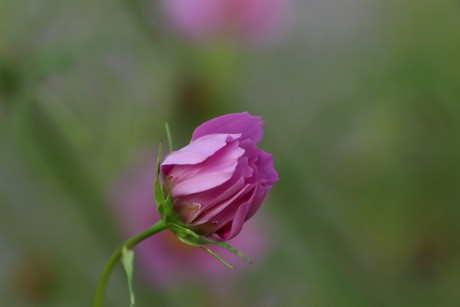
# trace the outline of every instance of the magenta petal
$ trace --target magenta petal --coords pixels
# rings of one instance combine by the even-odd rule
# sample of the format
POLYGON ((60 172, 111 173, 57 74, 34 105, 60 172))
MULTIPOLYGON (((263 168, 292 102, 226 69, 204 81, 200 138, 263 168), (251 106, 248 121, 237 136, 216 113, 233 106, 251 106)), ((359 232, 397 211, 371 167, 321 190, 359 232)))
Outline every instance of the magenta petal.
POLYGON ((194 141, 177 151, 171 152, 165 159, 161 166, 161 170, 163 174, 167 175, 173 165, 194 165, 202 162, 232 141, 240 137, 240 134, 210 134, 212 135, 207 135, 194 141))
POLYGON ((249 212, 247 213, 246 220, 250 219, 256 212, 259 209, 263 202, 266 196, 271 189, 271 185, 269 185, 264 182, 263 183, 259 183, 256 187, 249 212))
POLYGON ((198 174, 194 176, 180 182, 174 185, 172 193, 174 197, 178 197, 195 193, 206 191, 218 186, 224 183, 229 180, 232 176, 232 172, 209 172, 207 173, 198 174))
MULTIPOLYGON (((187 195, 181 198, 181 202, 194 203, 200 203, 203 210, 208 210, 214 206, 230 198, 239 191, 245 186, 245 182, 247 178, 251 177, 254 171, 249 165, 246 157, 240 157, 238 160, 238 165, 232 176, 232 178, 220 186, 217 187, 204 193, 196 193, 191 195, 187 195)), ((226 159, 227 162, 231 159, 226 159)))
POLYGON ((259 178, 264 180, 271 185, 272 184, 279 180, 279 179, 278 175, 273 166, 273 162, 272 155, 262 150, 258 149, 259 151, 258 158, 255 164, 257 165, 258 173, 259 178))
POLYGON ((234 203, 238 203, 238 198, 241 198, 241 196, 247 193, 252 189, 254 188, 253 185, 246 185, 245 187, 241 189, 238 193, 234 195, 230 198, 209 209, 196 219, 194 222, 199 224, 208 222, 227 208, 232 207, 239 205, 234 203))
POLYGON ((240 191, 244 187, 245 183, 243 178, 238 178, 236 181, 230 180, 222 185, 217 187, 211 191, 209 191, 206 193, 198 193, 181 197, 181 202, 194 203, 200 203, 203 210, 207 210, 212 207, 228 199, 240 191))
POLYGON ((244 154, 244 150, 238 147, 238 141, 233 141, 210 157, 202 163, 195 165, 173 165, 167 176, 171 176, 173 188, 172 193, 174 197, 184 196, 209 190, 219 186, 228 181, 232 178, 238 165, 239 158, 244 154))
POLYGON ((216 233, 220 238, 222 240, 226 241, 236 236, 241 230, 244 223, 247 219, 246 217, 248 212, 249 212, 250 208, 251 201, 248 201, 240 206, 237 211, 230 225, 222 229, 217 231, 216 233))
POLYGON ((219 222, 220 227, 215 230, 214 239, 221 240, 225 241, 230 239, 237 235, 241 231, 242 225, 248 218, 248 214, 251 210, 253 202, 257 192, 257 187, 251 186, 252 191, 251 191, 238 200, 233 203, 224 211, 214 218, 214 220, 219 222))
POLYGON ((255 144, 259 143, 262 138, 263 134, 262 128, 264 123, 259 116, 251 116, 248 112, 236 113, 224 115, 210 120, 202 124, 196 128, 192 136, 192 141, 205 135, 212 134, 223 133, 232 134, 241 133, 241 139, 251 139, 255 144))

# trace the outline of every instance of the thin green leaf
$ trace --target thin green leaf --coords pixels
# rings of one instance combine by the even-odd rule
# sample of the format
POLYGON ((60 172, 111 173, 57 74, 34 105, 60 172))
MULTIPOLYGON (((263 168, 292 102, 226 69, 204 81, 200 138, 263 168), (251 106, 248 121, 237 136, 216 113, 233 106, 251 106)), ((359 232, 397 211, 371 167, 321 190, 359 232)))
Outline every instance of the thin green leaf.
POLYGON ((209 240, 197 234, 190 229, 187 228, 176 224, 173 224, 173 226, 178 233, 177 233, 178 237, 185 237, 185 234, 186 235, 198 244, 210 244, 219 246, 226 249, 235 254, 247 262, 251 264, 252 264, 252 261, 246 257, 243 253, 239 251, 230 245, 224 242, 214 241, 209 240))
POLYGON ((134 307, 135 302, 135 298, 132 284, 133 280, 133 270, 134 252, 128 248, 124 247, 122 251, 122 254, 121 261, 125 270, 127 277, 128 285, 130 296, 130 307, 134 307))
POLYGON ((165 200, 164 193, 161 187, 160 182, 160 162, 162 145, 162 141, 160 141, 157 157, 156 168, 156 177, 154 187, 154 199, 157 206, 159 208, 165 200))
POLYGON ((252 261, 246 257, 243 253, 239 251, 230 245, 224 242, 215 242, 206 240, 207 242, 207 244, 211 244, 219 246, 224 248, 235 254, 250 264, 252 264, 252 261))
POLYGON ((189 245, 196 246, 204 250, 213 256, 222 263, 231 269, 234 270, 234 267, 232 266, 222 258, 214 252, 208 248, 202 245, 189 240, 188 239, 179 237, 180 240, 184 243, 189 245))
POLYGON ((171 152, 173 151, 173 147, 172 138, 169 125, 166 121, 165 123, 165 127, 168 143, 169 147, 169 151, 171 152))
POLYGON ((235 270, 236 269, 224 260, 218 255, 214 252, 208 248, 202 245, 196 245, 206 251, 217 259, 222 263, 228 267, 233 270, 235 270))
POLYGON ((204 243, 200 235, 199 235, 190 229, 180 225, 176 223, 170 223, 170 228, 178 238, 188 241, 183 243, 190 244, 186 242, 192 242, 194 243, 189 245, 194 245, 204 243))
MULTIPOLYGON (((216 243, 205 239, 190 229, 182 226, 175 223, 171 223, 170 228, 183 243, 201 248, 209 253, 217 259, 222 263, 231 269, 235 268, 229 264, 218 255, 214 252, 201 244, 212 244, 216 243)), ((227 244, 223 243, 225 246, 222 245, 222 247, 226 248, 235 253, 244 259, 250 261, 244 255, 232 247, 227 244)), ((219 245, 218 243, 214 245, 219 245)))

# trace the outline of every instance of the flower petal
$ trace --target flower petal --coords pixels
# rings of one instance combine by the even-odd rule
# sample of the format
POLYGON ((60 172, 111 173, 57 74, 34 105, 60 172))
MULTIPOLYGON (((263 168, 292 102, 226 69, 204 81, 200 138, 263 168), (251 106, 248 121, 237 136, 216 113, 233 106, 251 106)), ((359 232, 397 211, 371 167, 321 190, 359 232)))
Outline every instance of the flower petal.
POLYGON ((250 209, 251 199, 241 205, 238 209, 233 219, 223 227, 215 232, 219 239, 225 241, 229 240, 237 235, 241 230, 244 223, 247 219, 246 217, 250 209))
POLYGON ((222 241, 226 241, 234 237, 241 231, 243 223, 249 218, 248 215, 251 210, 252 205, 257 193, 257 188, 252 185, 248 192, 238 199, 234 201, 234 204, 229 206, 223 211, 213 218, 214 221, 218 221, 218 226, 215 230, 212 236, 215 239, 222 241))
POLYGON ((250 209, 247 214, 246 219, 247 220, 251 218, 261 206, 266 196, 271 189, 271 185, 264 182, 259 182, 255 189, 254 196, 252 200, 250 209))
POLYGON ((241 200, 242 196, 246 195, 250 190, 254 188, 254 186, 248 184, 237 193, 230 198, 213 207, 205 212, 197 218, 194 222, 195 223, 199 224, 208 222, 219 214, 223 211, 230 208, 237 208, 241 200))
POLYGON ((202 124, 196 128, 192 136, 192 141, 203 136, 210 134, 223 133, 232 134, 241 133, 241 139, 251 139, 255 144, 259 143, 262 138, 263 134, 262 128, 264 123, 259 116, 251 116, 248 112, 236 113, 224 115, 210 120, 202 124))
POLYGON ((239 158, 244 155, 244 150, 238 146, 238 141, 233 141, 203 162, 196 165, 181 165, 173 166, 168 175, 172 177, 172 183, 173 188, 172 193, 173 198, 192 194, 209 190, 219 186, 231 179, 238 165, 239 158))
POLYGON ((200 203, 202 206, 202 210, 208 210, 214 206, 230 198, 241 190, 245 185, 246 179, 252 176, 253 170, 248 164, 247 158, 243 156, 239 158, 238 165, 230 180, 219 186, 215 188, 204 193, 196 193, 191 195, 187 195, 181 198, 180 202, 195 203, 200 203))
POLYGON ((262 150, 258 149, 259 151, 258 160, 254 163, 257 165, 258 173, 259 171, 258 176, 259 178, 264 180, 270 185, 271 185, 279 180, 278 174, 277 173, 273 166, 273 162, 272 155, 262 150))
POLYGON ((164 175, 167 176, 169 172, 174 165, 194 165, 202 162, 234 140, 239 138, 240 134, 209 134, 193 141, 188 145, 177 151, 171 152, 165 159, 161 166, 161 170, 164 175))
POLYGON ((232 177, 232 171, 228 171, 226 172, 209 172, 198 174, 188 178, 173 185, 172 194, 174 198, 195 193, 203 192, 218 186, 224 183, 232 177))

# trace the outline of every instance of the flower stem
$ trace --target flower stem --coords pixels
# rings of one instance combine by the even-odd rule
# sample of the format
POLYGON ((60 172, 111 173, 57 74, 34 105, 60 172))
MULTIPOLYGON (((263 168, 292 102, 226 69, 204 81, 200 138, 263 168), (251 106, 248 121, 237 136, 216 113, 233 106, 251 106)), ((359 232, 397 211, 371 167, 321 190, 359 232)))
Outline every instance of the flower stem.
POLYGON ((122 252, 125 247, 129 249, 152 235, 164 230, 167 228, 163 221, 161 220, 146 230, 134 236, 127 240, 118 247, 113 253, 110 257, 105 266, 101 274, 97 285, 93 303, 93 307, 101 307, 103 303, 104 295, 106 286, 111 272, 121 256, 122 252))

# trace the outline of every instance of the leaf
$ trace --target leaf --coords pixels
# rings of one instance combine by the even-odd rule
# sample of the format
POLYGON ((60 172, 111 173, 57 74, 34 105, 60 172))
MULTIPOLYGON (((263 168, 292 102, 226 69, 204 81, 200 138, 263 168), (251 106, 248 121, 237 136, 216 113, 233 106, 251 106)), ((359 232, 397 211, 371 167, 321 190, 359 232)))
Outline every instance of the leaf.
POLYGON ((169 125, 166 121, 165 126, 166 134, 168 142, 169 150, 171 152, 173 151, 173 147, 172 138, 169 125))
POLYGON ((189 241, 193 241, 197 244, 210 244, 222 247, 232 252, 247 262, 251 264, 253 262, 244 255, 244 254, 225 242, 213 241, 207 239, 197 234, 190 229, 176 224, 172 224, 171 228, 179 238, 183 237, 187 237, 189 241))
POLYGON ((232 266, 222 258, 214 252, 208 248, 200 244, 194 242, 186 238, 178 237, 183 243, 193 246, 196 246, 204 250, 213 256, 222 263, 231 269, 234 270, 234 267, 232 266))
POLYGON ((241 252, 236 249, 230 245, 224 242, 215 242, 206 240, 207 242, 207 244, 211 244, 219 246, 224 248, 235 254, 247 262, 247 263, 252 264, 252 261, 248 258, 241 252))
POLYGON ((161 206, 164 203, 165 199, 163 190, 160 184, 160 161, 162 145, 162 142, 160 141, 157 157, 156 168, 156 177, 154 187, 154 200, 159 210, 161 206))
POLYGON ((226 243, 222 242, 216 242, 208 240, 197 234, 192 230, 174 223, 170 223, 170 228, 181 241, 186 244, 199 247, 211 254, 213 256, 229 268, 234 269, 234 267, 229 264, 218 255, 214 252, 201 244, 211 244, 219 246, 224 248, 234 253, 249 263, 253 263, 239 251, 234 248, 226 243))
POLYGON ((133 278, 133 270, 134 252, 131 250, 123 246, 121 261, 125 270, 127 277, 128 285, 130 296, 130 307, 134 307, 135 302, 135 298, 132 284, 133 278))

